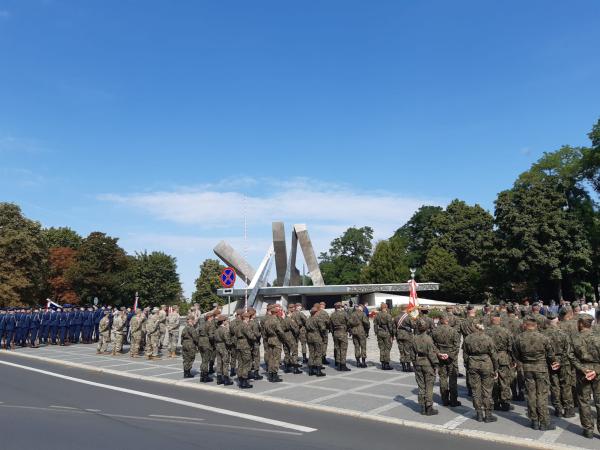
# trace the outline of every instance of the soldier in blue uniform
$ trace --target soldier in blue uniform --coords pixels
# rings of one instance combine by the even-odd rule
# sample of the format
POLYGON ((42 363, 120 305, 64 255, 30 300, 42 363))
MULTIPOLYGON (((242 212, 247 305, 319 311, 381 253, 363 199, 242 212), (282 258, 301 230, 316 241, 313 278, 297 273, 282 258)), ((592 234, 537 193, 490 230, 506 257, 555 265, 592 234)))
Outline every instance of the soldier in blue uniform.
POLYGON ((0 350, 2 347, 4 338, 5 330, 5 325, 6 311, 4 308, 0 309, 0 350))
POLYGON ((58 328, 60 343, 61 347, 66 345, 69 318, 68 312, 64 311, 59 308, 58 313, 58 328))
POLYGON ((94 326, 94 312, 92 308, 88 306, 87 310, 84 310, 82 314, 83 315, 82 320, 82 340, 84 344, 90 344, 91 342, 93 326, 94 326))
POLYGON ((57 343, 57 339, 59 328, 58 329, 59 321, 59 316, 60 312, 54 309, 51 312, 51 314, 49 323, 50 331, 50 340, 52 345, 56 345, 57 343))
POLYGON ((46 309, 45 311, 41 313, 40 336, 39 334, 40 343, 48 344, 48 339, 50 331, 51 311, 50 309, 46 309))
POLYGON ((14 349, 14 340, 16 332, 16 315, 14 310, 11 308, 5 318, 5 347, 8 351, 8 349, 14 349))
POLYGON ((20 316, 18 324, 18 335, 17 344, 21 347, 25 347, 27 344, 27 339, 29 332, 29 328, 31 317, 31 309, 26 309, 28 310, 23 309, 20 316))
POLYGON ((83 314, 84 308, 79 308, 81 309, 74 308, 72 313, 71 334, 70 342, 75 344, 79 343, 81 332, 83 320, 83 314))
POLYGON ((104 313, 104 307, 100 308, 96 306, 94 306, 93 321, 93 342, 97 342, 99 339, 99 326, 100 322, 103 317, 104 313))
POLYGON ((37 308, 30 314, 29 333, 29 339, 30 347, 34 348, 38 348, 37 342, 38 334, 41 322, 41 314, 39 308, 37 308))

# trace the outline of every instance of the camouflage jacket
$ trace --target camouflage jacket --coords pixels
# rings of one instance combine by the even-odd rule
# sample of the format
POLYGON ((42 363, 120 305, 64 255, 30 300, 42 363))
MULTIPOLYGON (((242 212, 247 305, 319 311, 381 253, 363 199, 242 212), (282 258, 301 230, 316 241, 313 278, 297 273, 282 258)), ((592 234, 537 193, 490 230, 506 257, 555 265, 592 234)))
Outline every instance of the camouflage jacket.
POLYGON ((361 310, 354 310, 350 315, 348 321, 348 326, 349 324, 351 334, 355 336, 360 337, 367 335, 370 329, 370 322, 366 315, 361 310))
POLYGON ((498 364, 501 366, 509 366, 514 362, 513 353, 513 336, 506 328, 499 325, 492 325, 484 331, 492 338, 498 355, 498 364))
POLYGON ((392 317, 389 312, 384 310, 379 312, 376 316, 374 320, 374 331, 377 336, 384 338, 394 336, 395 326, 392 317))
POLYGON ((583 375, 586 370, 595 370, 600 375, 600 334, 590 329, 584 330, 573 337, 569 355, 569 359, 572 365, 583 375))
POLYGON ((422 333, 415 336, 411 343, 410 351, 411 353, 411 358, 415 366, 435 367, 439 362, 437 354, 439 353, 430 335, 426 333, 422 333))
POLYGON ((183 329, 181 333, 181 339, 182 349, 185 351, 196 351, 199 343, 199 338, 198 333, 195 327, 188 325, 186 325, 183 329))
POLYGON ((449 325, 440 325, 435 328, 431 336, 432 336, 433 341, 440 353, 444 353, 448 354, 451 361, 454 361, 458 359, 458 354, 460 349, 461 337, 460 333, 454 328, 449 325))
POLYGON ((476 330, 467 336, 464 340, 464 352, 465 362, 468 368, 481 369, 497 372, 498 368, 498 361, 496 349, 493 340, 481 330, 476 330))
POLYGON ((543 334, 550 340, 556 360, 562 364, 564 362, 568 362, 568 357, 570 344, 571 340, 567 333, 562 330, 557 326, 550 326, 544 330, 543 334))
POLYGON ((337 337, 343 337, 347 336, 348 328, 348 316, 345 311, 340 309, 333 312, 330 318, 331 330, 333 335, 337 337))
POLYGON ((526 372, 546 372, 548 364, 555 362, 554 352, 550 340, 540 332, 532 330, 526 330, 516 337, 514 344, 514 357, 523 364, 523 370, 526 372))

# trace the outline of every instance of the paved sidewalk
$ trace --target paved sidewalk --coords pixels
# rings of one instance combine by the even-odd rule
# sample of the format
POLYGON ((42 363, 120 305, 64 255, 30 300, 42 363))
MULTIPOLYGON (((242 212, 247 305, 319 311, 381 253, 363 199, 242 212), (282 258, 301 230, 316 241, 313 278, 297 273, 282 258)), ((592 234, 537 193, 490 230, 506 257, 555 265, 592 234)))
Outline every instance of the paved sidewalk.
MULTIPOLYGON (((349 361, 350 372, 338 372, 330 367, 326 369, 327 376, 322 378, 310 377, 305 373, 299 375, 281 374, 285 382, 273 384, 265 380, 253 382, 254 388, 245 392, 260 396, 266 400, 288 401, 292 404, 327 407, 340 412, 360 414, 368 418, 395 419, 436 426, 441 431, 447 430, 464 431, 464 435, 478 435, 485 436, 491 433, 496 435, 492 440, 499 440, 498 435, 506 436, 504 441, 540 447, 546 443, 548 448, 559 448, 563 446, 591 449, 600 448, 599 434, 592 441, 582 437, 578 417, 571 419, 554 419, 558 429, 551 431, 535 431, 530 428, 523 402, 516 402, 514 412, 494 412, 500 420, 491 424, 480 423, 475 420, 472 405, 466 394, 465 379, 459 378, 459 396, 463 406, 452 409, 436 405, 440 415, 428 417, 420 415, 417 400, 417 389, 413 373, 405 373, 398 370, 398 364, 394 365, 395 371, 380 371, 378 362, 370 361, 368 369, 356 368, 352 357, 349 361)), ((196 378, 183 380, 181 357, 150 361, 144 358, 132 359, 128 355, 114 356, 96 355, 96 346, 80 344, 66 347, 50 346, 35 349, 27 348, 15 350, 17 354, 48 358, 62 362, 87 366, 91 369, 107 370, 130 376, 142 376, 180 384, 199 384, 198 373, 199 355, 194 365, 196 378)), ((223 387, 209 382, 212 388, 240 392, 236 386, 223 387)), ((372 337, 369 341, 370 355, 377 356, 376 343, 372 337)), ((441 402, 436 386, 434 402, 441 402)), ((353 347, 350 342, 348 355, 353 356, 353 347)), ((331 361, 333 347, 331 343, 328 348, 331 361)))

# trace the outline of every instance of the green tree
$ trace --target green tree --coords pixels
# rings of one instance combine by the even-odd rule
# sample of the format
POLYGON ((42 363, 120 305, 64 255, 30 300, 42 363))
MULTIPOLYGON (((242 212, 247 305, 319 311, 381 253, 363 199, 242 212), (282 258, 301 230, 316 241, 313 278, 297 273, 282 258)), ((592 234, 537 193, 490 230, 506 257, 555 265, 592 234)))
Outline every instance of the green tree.
POLYGON ((213 304, 217 302, 220 306, 224 304, 224 299, 217 295, 217 289, 221 287, 220 282, 220 275, 225 267, 218 260, 212 259, 205 259, 200 266, 200 273, 195 282, 195 290, 192 296, 192 303, 199 303, 203 311, 207 311, 211 309, 213 304))
POLYGON ((361 283, 403 283, 410 278, 410 273, 408 261, 407 246, 406 240, 400 237, 394 236, 389 239, 380 241, 376 245, 373 255, 368 264, 363 269, 361 276, 361 283))
POLYGON ((137 292, 140 300, 141 307, 152 306, 159 306, 163 304, 173 305, 179 304, 182 299, 182 289, 179 276, 177 272, 177 267, 176 258, 161 252, 156 251, 149 254, 145 251, 140 253, 136 252, 135 256, 130 257, 126 276, 128 296, 133 303, 135 292, 137 292))
POLYGON ((84 239, 77 253, 74 264, 67 272, 67 277, 74 287, 82 302, 88 302, 97 296, 102 303, 119 305, 131 303, 131 299, 127 297, 126 285, 128 280, 126 271, 129 262, 125 252, 118 244, 118 238, 113 238, 101 232, 93 232, 84 239))
POLYGON ((371 258, 372 248, 373 231, 371 227, 366 226, 359 228, 351 227, 346 230, 343 235, 333 240, 329 252, 322 252, 319 257, 320 261, 320 267, 324 280, 326 284, 352 284, 360 282, 361 272, 371 258))
POLYGON ((511 282, 526 282, 532 295, 555 299, 563 297, 563 288, 570 289, 571 296, 575 289, 579 289, 591 266, 591 252, 590 245, 584 230, 576 215, 569 209, 567 196, 564 191, 564 186, 559 177, 555 175, 549 176, 531 183, 519 181, 512 189, 500 193, 495 203, 495 213, 498 241, 498 258, 511 282))
POLYGON ((43 230, 43 234, 49 248, 70 248, 76 250, 79 248, 83 240, 79 234, 70 228, 66 227, 51 227, 43 230))
POLYGON ((432 244, 433 239, 436 233, 432 223, 434 218, 443 213, 443 208, 436 206, 428 206, 426 205, 419 208, 413 215, 409 221, 395 232, 394 236, 403 239, 407 242, 408 261, 409 267, 422 267, 425 263, 425 257, 432 244))
POLYGON ((0 305, 5 306, 24 304, 32 305, 39 304, 45 288, 45 279, 47 274, 48 250, 40 224, 24 217, 19 207, 11 203, 0 203, 0 305))

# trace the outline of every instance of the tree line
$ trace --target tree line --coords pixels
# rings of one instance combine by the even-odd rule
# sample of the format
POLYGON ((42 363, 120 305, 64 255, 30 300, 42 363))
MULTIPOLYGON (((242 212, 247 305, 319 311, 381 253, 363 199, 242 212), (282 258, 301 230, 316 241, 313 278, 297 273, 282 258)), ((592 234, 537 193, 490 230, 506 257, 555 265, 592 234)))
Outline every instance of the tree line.
POLYGON ((410 278, 410 268, 417 268, 417 281, 440 282, 440 291, 428 293, 428 297, 461 302, 479 302, 491 300, 532 298, 546 300, 589 298, 600 298, 600 212, 598 200, 600 192, 600 119, 588 135, 592 145, 585 147, 564 146, 553 152, 546 153, 515 181, 512 187, 499 193, 495 201, 493 214, 478 205, 470 205, 459 199, 453 200, 447 207, 423 206, 389 238, 373 244, 373 231, 371 227, 352 227, 332 241, 330 249, 320 255, 320 267, 327 284, 404 282, 410 278))

